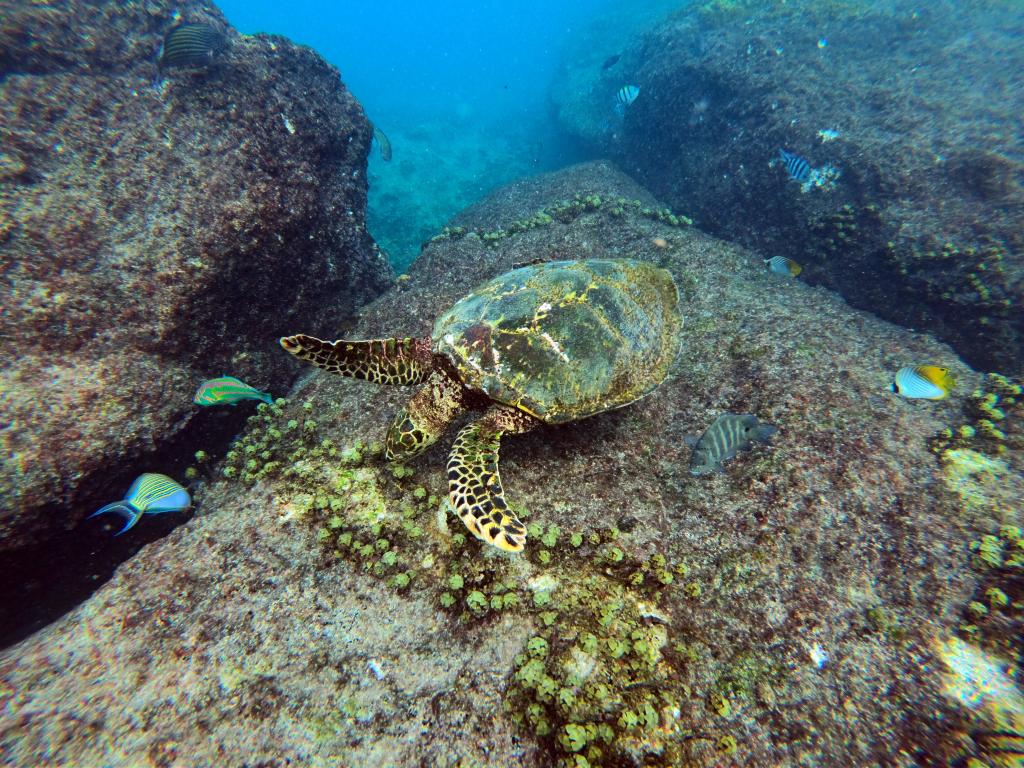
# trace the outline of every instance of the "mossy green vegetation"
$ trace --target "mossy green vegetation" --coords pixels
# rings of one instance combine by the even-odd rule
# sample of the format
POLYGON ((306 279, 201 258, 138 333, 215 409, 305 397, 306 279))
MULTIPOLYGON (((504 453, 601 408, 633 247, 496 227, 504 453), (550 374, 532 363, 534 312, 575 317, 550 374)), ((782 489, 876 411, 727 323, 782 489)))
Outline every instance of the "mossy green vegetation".
POLYGON ((675 227, 687 227, 692 225, 692 220, 684 216, 674 214, 670 209, 646 206, 642 201, 623 198, 603 198, 599 195, 593 194, 558 201, 530 216, 513 221, 503 227, 494 230, 479 232, 462 227, 446 227, 428 242, 433 243, 445 240, 455 240, 472 235, 489 245, 494 245, 508 237, 552 224, 556 221, 567 224, 584 214, 601 211, 613 216, 637 215, 675 227))
POLYGON ((699 671, 710 658, 702 641, 676 626, 669 606, 696 605, 743 577, 743 557, 722 583, 699 579, 684 562, 673 561, 666 552, 640 552, 627 534, 614 527, 566 531, 554 521, 540 521, 514 501, 509 506, 528 526, 530 544, 523 555, 496 556, 465 533, 448 508, 443 491, 417 479, 411 467, 384 464, 378 444, 336 445, 310 417, 314 409, 298 409, 281 401, 259 408, 219 469, 221 476, 248 484, 267 483, 278 524, 294 525, 316 542, 322 567, 347 569, 377 580, 399 596, 410 592, 431 602, 465 633, 513 617, 516 624, 533 628, 510 669, 505 704, 509 719, 548 750, 553 765, 684 765, 700 751, 729 756, 743 747, 727 723, 747 703, 753 690, 782 684, 780 671, 754 654, 737 656, 712 682, 699 671), (707 689, 695 693, 689 685, 702 680, 707 689))
POLYGON ((939 457, 944 485, 956 496, 962 514, 981 523, 980 531, 966 543, 969 562, 978 573, 979 583, 974 595, 965 603, 959 628, 962 635, 981 647, 1005 657, 1020 659, 1021 650, 1019 640, 1024 618, 1024 510, 1020 503, 1019 463, 1024 443, 1024 382, 993 373, 966 398, 963 423, 945 429, 931 440, 931 449, 939 457))

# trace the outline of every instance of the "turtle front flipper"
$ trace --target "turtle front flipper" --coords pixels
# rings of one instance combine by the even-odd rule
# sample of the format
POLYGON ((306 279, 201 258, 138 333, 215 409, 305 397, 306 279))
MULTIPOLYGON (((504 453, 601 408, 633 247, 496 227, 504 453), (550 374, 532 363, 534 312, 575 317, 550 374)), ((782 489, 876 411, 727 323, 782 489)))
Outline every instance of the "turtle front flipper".
POLYGON ((478 538, 506 551, 516 552, 524 550, 527 529, 508 507, 504 497, 498 469, 498 455, 501 436, 505 433, 522 433, 534 428, 539 422, 524 412, 505 406, 495 405, 480 419, 467 425, 458 433, 449 456, 447 468, 450 502, 468 529, 478 538))
POLYGON ((280 344, 285 350, 296 357, 332 373, 382 384, 401 385, 410 385, 422 383, 433 366, 430 339, 396 338, 351 341, 347 340, 327 341, 302 334, 280 338, 280 344))

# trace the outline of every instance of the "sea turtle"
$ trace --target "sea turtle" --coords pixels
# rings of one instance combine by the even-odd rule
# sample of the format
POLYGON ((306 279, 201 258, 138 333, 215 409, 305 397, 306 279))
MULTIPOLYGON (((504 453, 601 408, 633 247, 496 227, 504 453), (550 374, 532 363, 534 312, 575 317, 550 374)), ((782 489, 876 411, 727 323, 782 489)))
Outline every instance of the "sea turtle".
POLYGON ((281 347, 296 357, 334 373, 384 384, 423 385, 395 418, 386 436, 386 457, 390 461, 411 459, 436 441, 452 421, 467 409, 486 408, 485 414, 459 430, 449 456, 447 470, 451 505, 469 530, 477 537, 506 551, 522 551, 527 530, 505 503, 497 465, 501 435, 527 432, 543 423, 560 424, 626 405, 652 392, 666 377, 679 349, 681 320, 677 288, 670 273, 643 261, 592 259, 531 264, 500 275, 473 290, 435 320, 432 337, 326 341, 302 334, 280 338, 281 347))

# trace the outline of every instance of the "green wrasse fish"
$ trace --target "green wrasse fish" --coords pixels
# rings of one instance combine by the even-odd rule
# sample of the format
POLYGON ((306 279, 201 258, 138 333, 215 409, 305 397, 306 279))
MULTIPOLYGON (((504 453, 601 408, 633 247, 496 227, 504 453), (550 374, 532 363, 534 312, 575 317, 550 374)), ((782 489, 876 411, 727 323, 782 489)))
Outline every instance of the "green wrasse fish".
POLYGON ((124 499, 104 506, 88 517, 90 518, 107 513, 114 512, 126 518, 126 525, 115 535, 119 535, 132 528, 143 514, 156 514, 181 511, 191 506, 191 499, 186 489, 172 479, 164 475, 155 473, 146 473, 139 476, 129 488, 124 499))
POLYGON ((688 471, 693 475, 702 475, 723 471, 722 462, 735 457, 739 451, 748 449, 756 442, 763 442, 778 431, 775 426, 760 423, 756 416, 749 414, 738 414, 725 413, 716 418, 699 439, 690 437, 685 440, 693 448, 688 471))
POLYGON ((232 376, 224 376, 205 381, 199 386, 193 401, 195 405, 207 406, 227 404, 233 406, 240 401, 244 400, 257 399, 269 404, 273 404, 273 398, 269 393, 261 391, 232 376))

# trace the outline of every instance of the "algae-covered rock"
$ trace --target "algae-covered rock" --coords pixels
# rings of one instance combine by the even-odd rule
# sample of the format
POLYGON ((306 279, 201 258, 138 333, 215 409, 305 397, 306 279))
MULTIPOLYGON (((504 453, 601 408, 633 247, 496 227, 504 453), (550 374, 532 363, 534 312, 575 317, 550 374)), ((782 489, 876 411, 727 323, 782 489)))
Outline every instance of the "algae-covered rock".
POLYGON ((632 37, 614 68, 603 70, 594 64, 593 29, 580 32, 581 49, 567 60, 553 95, 562 124, 608 156, 665 202, 690 214, 701 229, 803 263, 805 279, 833 288, 854 304, 900 324, 927 330, 949 342, 975 367, 1011 372, 1024 371, 1024 170, 1019 116, 1024 110, 1024 92, 1011 75, 1024 67, 1020 33, 1024 12, 1020 3, 896 2, 886 3, 804 0, 761 2, 715 0, 693 3, 632 37), (624 82, 641 86, 641 94, 620 119, 614 113, 614 93, 624 82), (791 180, 780 158, 780 148, 806 159, 810 167, 807 179, 791 180))
POLYGON ((391 272, 364 230, 365 166, 371 131, 360 107, 331 67, 312 51, 280 38, 238 36, 208 3, 5 3, 0 14, 0 286, 4 310, 0 319, 0 348, 6 362, 0 383, 4 460, 1 475, 0 550, 15 547, 74 524, 99 504, 117 497, 151 457, 191 425, 195 387, 202 379, 229 373, 280 391, 293 371, 276 351, 276 336, 297 321, 332 328, 387 285, 391 272), (206 72, 169 71, 159 83, 155 61, 164 33, 180 20, 209 23, 225 33, 229 47, 206 72))
MULTIPOLYGON (((531 529, 525 553, 509 557, 467 537, 445 507, 447 437, 406 467, 383 462, 379 440, 409 392, 322 374, 311 377, 285 402, 261 408, 196 496, 197 514, 190 522, 141 552, 74 612, 0 655, 0 759, 30 765, 43 750, 54 763, 87 765, 180 757, 193 766, 287 762, 309 766, 360 765, 779 765, 955 764, 966 748, 960 735, 985 725, 984 718, 948 695, 948 672, 938 657, 972 599, 1009 623, 1014 615, 970 567, 971 541, 992 533, 982 514, 962 515, 931 438, 958 424, 980 380, 943 344, 855 311, 830 292, 766 273, 759 254, 644 214, 658 203, 609 165, 588 164, 505 188, 451 222, 458 233, 428 245, 406 279, 366 307, 351 338, 427 334, 436 316, 475 286, 517 264, 538 258, 629 257, 649 260, 672 271, 681 293, 682 353, 668 380, 647 399, 617 411, 507 439, 501 466, 510 506, 531 529), (685 436, 699 433, 722 412, 751 413, 780 429, 770 442, 725 464, 725 474, 690 476, 685 436), (963 383, 945 402, 907 401, 888 391, 891 374, 909 359, 950 367, 963 383), (567 216, 487 242, 483 237, 556 206, 567 216)), ((999 461, 1020 472, 1020 446, 1009 439, 999 461)), ((1005 552, 1020 522, 999 534, 1005 552)))

